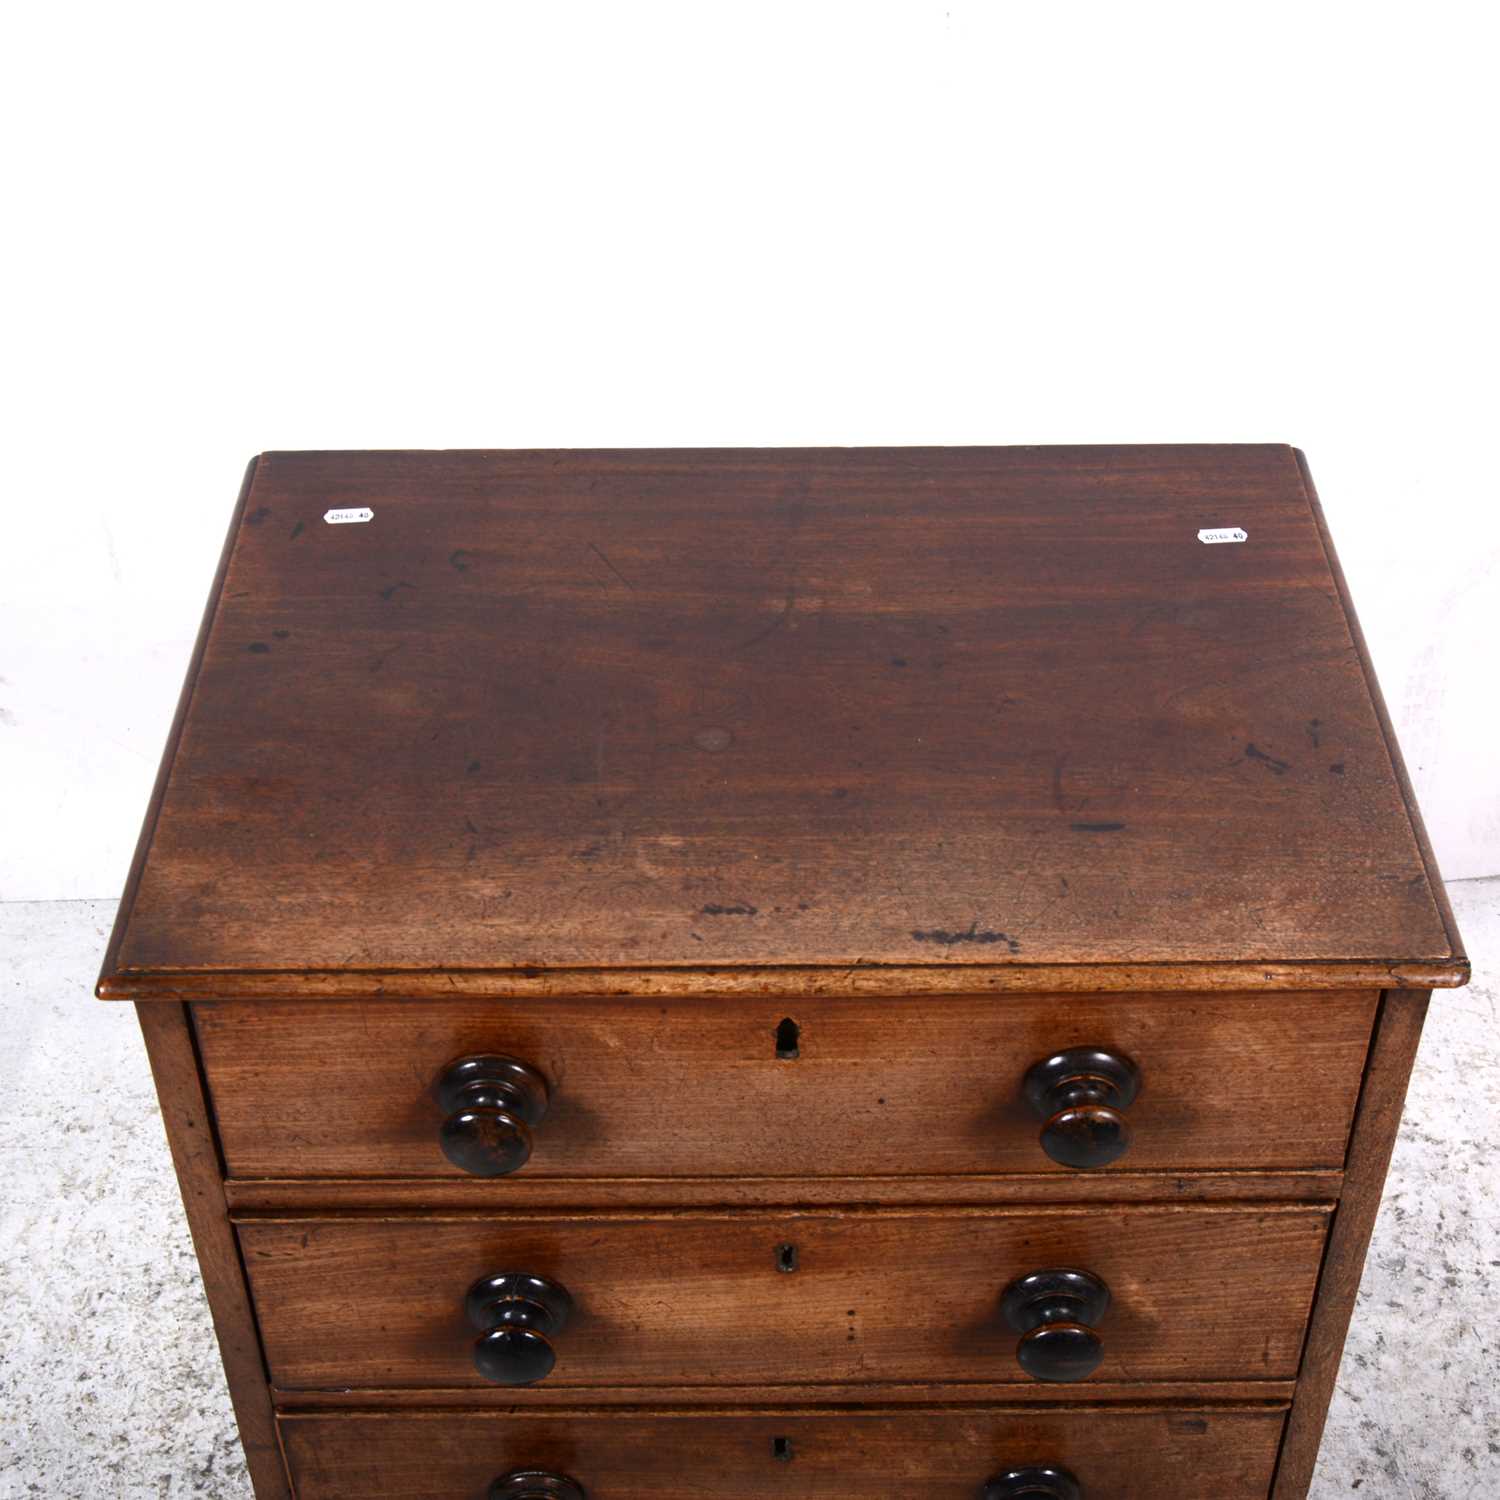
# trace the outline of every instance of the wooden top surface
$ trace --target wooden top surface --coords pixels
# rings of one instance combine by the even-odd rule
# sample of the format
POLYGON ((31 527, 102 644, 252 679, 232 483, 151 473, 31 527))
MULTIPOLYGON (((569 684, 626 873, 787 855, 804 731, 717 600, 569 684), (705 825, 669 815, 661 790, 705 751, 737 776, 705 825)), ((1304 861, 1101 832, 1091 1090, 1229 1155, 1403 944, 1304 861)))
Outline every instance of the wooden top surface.
POLYGON ((649 987, 666 971, 741 974, 751 966, 885 970, 942 987, 1074 974, 1077 987, 1116 987, 1197 969, 1207 982, 1251 982, 1250 969, 1349 966, 1349 983, 1404 965, 1420 983, 1460 983, 1466 968, 1403 784, 1298 453, 1280 446, 1094 448, 266 454, 253 465, 101 984, 101 994, 184 993, 183 973, 294 971, 327 987, 436 988, 432 972, 580 974, 577 989, 649 987), (1244 543, 1204 544, 1200 528, 1244 528, 1244 543), (368 523, 326 524, 329 509, 371 508, 368 523))

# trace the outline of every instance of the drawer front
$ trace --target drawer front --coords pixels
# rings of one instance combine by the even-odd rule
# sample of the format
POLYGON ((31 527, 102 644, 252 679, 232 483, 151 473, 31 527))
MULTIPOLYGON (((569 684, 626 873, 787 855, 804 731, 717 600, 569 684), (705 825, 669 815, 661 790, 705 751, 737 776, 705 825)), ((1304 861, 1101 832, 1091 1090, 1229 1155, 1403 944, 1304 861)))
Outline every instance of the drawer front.
POLYGON ((499 1388, 521 1377, 549 1389, 913 1383, 1033 1383, 1019 1359, 1020 1331, 1001 1296, 1018 1279, 1060 1267, 1085 1272, 1108 1288, 1109 1310, 1046 1317, 1027 1354, 1066 1357, 1074 1343, 1103 1354, 1090 1379, 1105 1382, 1289 1379, 1294 1377, 1328 1221, 1323 1209, 1276 1207, 906 1211, 902 1210, 564 1215, 517 1214, 503 1218, 311 1219, 243 1222, 239 1229, 273 1384, 280 1389, 499 1388), (467 1306, 469 1290, 484 1279, 504 1275, 539 1277, 565 1289, 574 1305, 563 1329, 537 1322, 545 1337, 502 1352, 501 1373, 481 1373, 499 1316, 467 1306), (539 1378, 524 1360, 550 1351, 556 1364, 539 1378), (1063 1322, 1086 1331, 1054 1335, 1063 1322))
POLYGON ((1132 1141, 1115 1165, 1134 1170, 1341 1168, 1376 1004, 1375 994, 1042 996, 906 1000, 816 999, 799 1006, 740 999, 570 1002, 203 1002, 193 1009, 228 1169, 234 1178, 465 1176, 439 1149, 445 1118, 434 1089, 449 1064, 470 1055, 499 1053, 539 1071, 550 1094, 517 1178, 632 1179, 657 1177, 818 1178, 1071 1172, 1044 1152, 1038 1136, 1049 1110, 1023 1098, 1023 1080, 1033 1064, 1068 1048, 1102 1048, 1139 1068, 1140 1092, 1124 1111, 1132 1141))
POLYGON ((518 1470, 540 1470, 576 1482, 585 1500, 848 1500, 975 1500, 985 1482, 1017 1467, 1063 1467, 1078 1483, 1080 1500, 1162 1500, 1166 1497, 1265 1500, 1284 1419, 1277 1411, 1016 1411, 920 1409, 900 1412, 719 1414, 653 1413, 575 1415, 571 1413, 283 1417, 280 1432, 299 1500, 485 1500, 494 1481, 518 1470))

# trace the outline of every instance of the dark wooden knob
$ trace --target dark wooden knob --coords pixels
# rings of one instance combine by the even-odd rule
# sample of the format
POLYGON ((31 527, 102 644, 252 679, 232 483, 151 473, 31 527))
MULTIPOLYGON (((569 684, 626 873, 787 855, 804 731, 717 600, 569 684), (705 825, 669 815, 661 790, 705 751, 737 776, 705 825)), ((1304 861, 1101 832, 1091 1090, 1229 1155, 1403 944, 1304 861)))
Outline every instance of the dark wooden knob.
POLYGON ((557 1358, 551 1340, 565 1327, 574 1304, 568 1291, 558 1283, 526 1273, 506 1272, 483 1278, 470 1287, 464 1308, 472 1326, 482 1331, 473 1348, 474 1367, 485 1379, 506 1386, 530 1385, 546 1377, 553 1369, 557 1358))
POLYGON ((571 1478, 540 1470, 517 1470, 496 1479, 489 1488, 488 1500, 587 1500, 584 1488, 571 1478))
POLYGON ((1067 1470, 1051 1465, 1012 1468, 988 1480, 980 1492, 980 1500, 1084 1500, 1083 1490, 1075 1477, 1067 1470))
POLYGON ((471 1055, 450 1063, 438 1080, 433 1093, 446 1116, 439 1133, 440 1147, 450 1163, 471 1174, 489 1177, 509 1174, 525 1164, 533 1150, 531 1128, 540 1123, 548 1109, 549 1091, 545 1077, 527 1063, 500 1055, 471 1055))
POLYGON ((1123 1111, 1132 1104, 1141 1090, 1141 1072, 1131 1059, 1093 1046, 1065 1050, 1035 1063, 1024 1077, 1023 1093, 1033 1112, 1044 1121, 1040 1137, 1043 1148, 1052 1159, 1065 1166, 1082 1169, 1105 1166, 1123 1156, 1131 1142, 1131 1127, 1123 1111))
POLYGON ((1013 1282, 1002 1294, 1002 1313, 1010 1327, 1022 1335, 1017 1348, 1017 1358, 1023 1369, 1037 1379, 1050 1382, 1071 1382, 1085 1379, 1097 1369, 1103 1358, 1103 1346, 1092 1325, 1099 1323, 1110 1308, 1111 1295, 1106 1284, 1088 1272, 1056 1267, 1032 1273, 1013 1282))

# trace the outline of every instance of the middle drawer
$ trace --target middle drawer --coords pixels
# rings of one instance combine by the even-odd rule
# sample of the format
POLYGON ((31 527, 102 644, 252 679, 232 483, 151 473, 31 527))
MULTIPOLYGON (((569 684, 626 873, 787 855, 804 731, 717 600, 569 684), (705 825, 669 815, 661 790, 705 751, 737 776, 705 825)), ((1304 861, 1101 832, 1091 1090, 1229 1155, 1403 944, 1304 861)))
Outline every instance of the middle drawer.
POLYGON ((238 1226, 273 1384, 283 1391, 544 1384, 564 1388, 969 1382, 1285 1380, 1294 1377, 1329 1218, 1318 1206, 812 1211, 246 1220, 238 1226))

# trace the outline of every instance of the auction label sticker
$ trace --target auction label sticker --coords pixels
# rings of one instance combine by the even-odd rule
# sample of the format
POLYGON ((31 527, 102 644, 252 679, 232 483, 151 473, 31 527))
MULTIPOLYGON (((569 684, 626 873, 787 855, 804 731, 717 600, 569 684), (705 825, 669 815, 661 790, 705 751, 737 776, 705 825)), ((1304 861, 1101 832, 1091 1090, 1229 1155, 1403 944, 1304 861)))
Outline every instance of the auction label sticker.
POLYGON ((1198 541, 1206 544, 1239 543, 1247 541, 1247 534, 1241 527, 1225 528, 1201 529, 1197 532, 1198 541))
MULTIPOLYGON (((373 519, 373 510, 367 507, 354 508, 330 509, 324 515, 323 520, 329 524, 347 524, 368 522, 373 519)), ((1200 537, 1206 535, 1200 532, 1200 537)))

